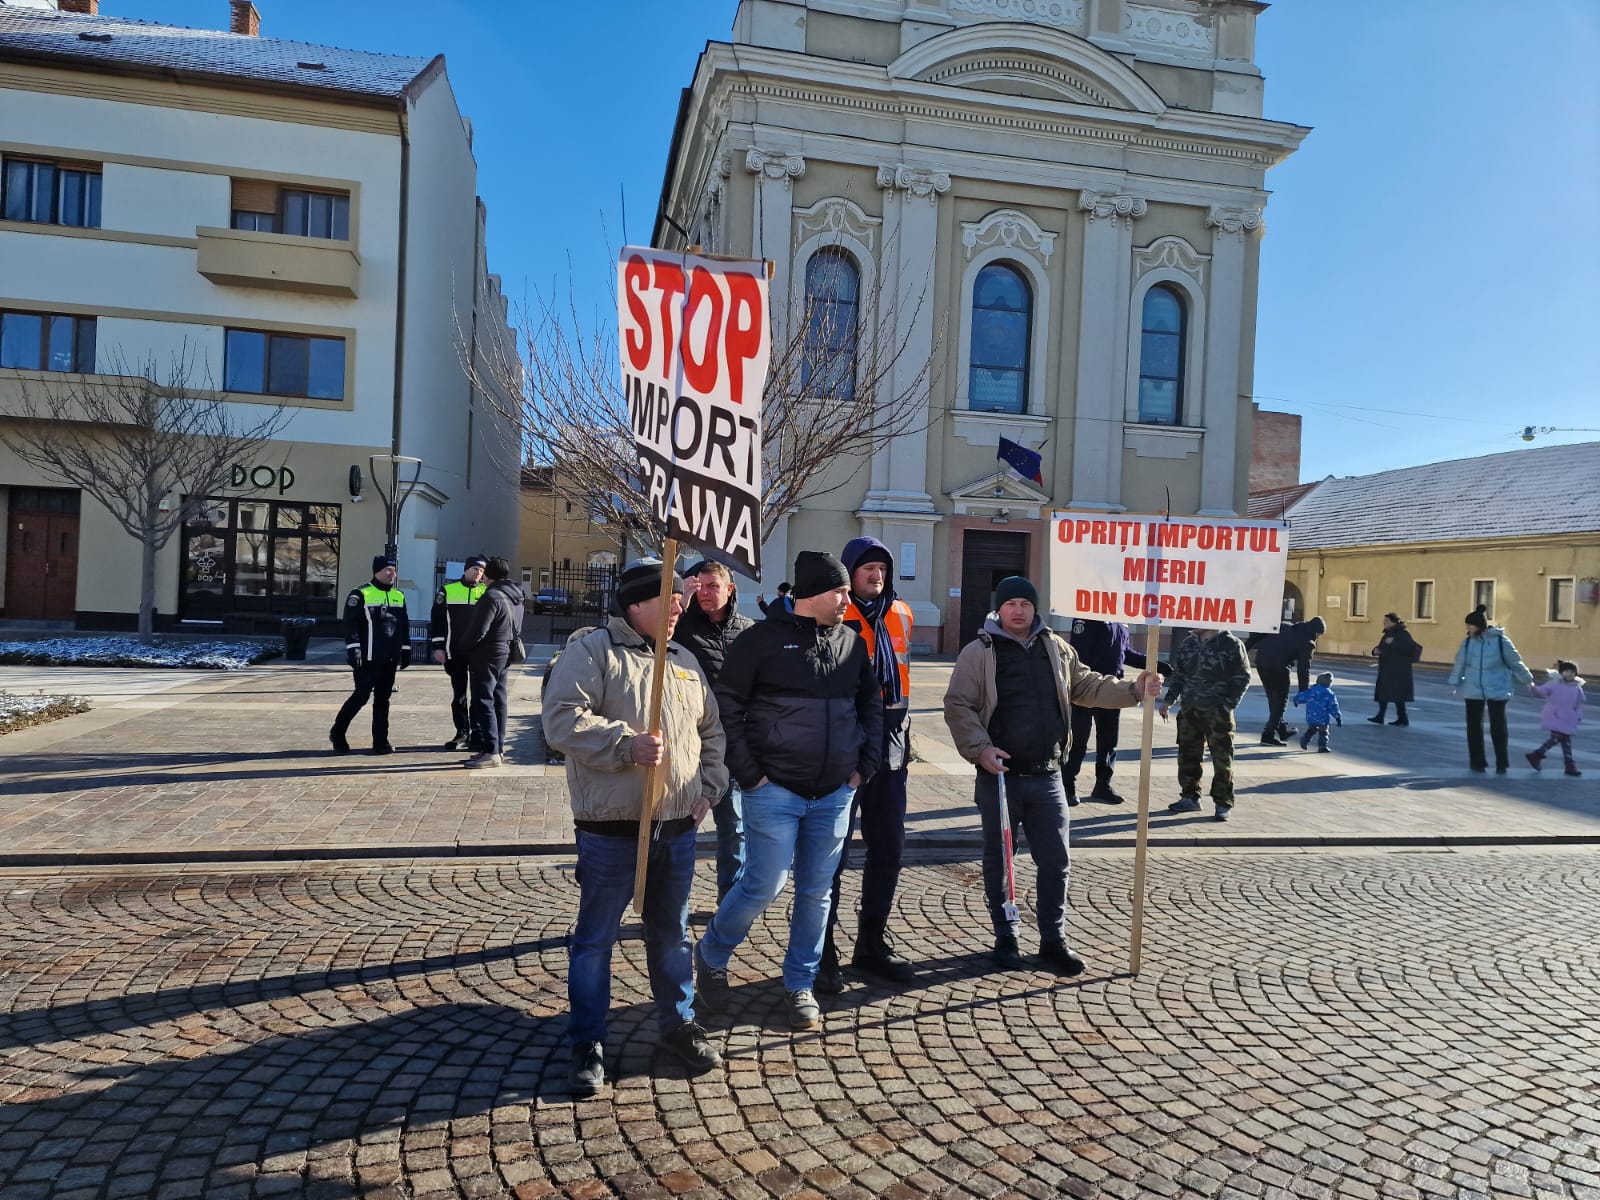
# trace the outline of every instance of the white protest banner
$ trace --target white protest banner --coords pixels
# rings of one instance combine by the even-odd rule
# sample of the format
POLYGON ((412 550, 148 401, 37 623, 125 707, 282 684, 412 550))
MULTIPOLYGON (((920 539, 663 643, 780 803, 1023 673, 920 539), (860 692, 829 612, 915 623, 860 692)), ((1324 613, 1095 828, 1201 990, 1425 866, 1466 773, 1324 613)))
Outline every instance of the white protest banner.
POLYGON ((1288 552, 1288 528, 1282 523, 1219 517, 1170 517, 1060 511, 1052 514, 1050 564, 1050 609, 1058 615, 1131 623, 1169 624, 1250 632, 1274 632, 1279 628, 1288 552))
POLYGON ((619 330, 622 376, 644 492, 670 538, 681 540, 748 576, 759 578, 761 529, 761 407, 771 350, 766 263, 737 261, 637 247, 625 247, 618 262, 619 330))

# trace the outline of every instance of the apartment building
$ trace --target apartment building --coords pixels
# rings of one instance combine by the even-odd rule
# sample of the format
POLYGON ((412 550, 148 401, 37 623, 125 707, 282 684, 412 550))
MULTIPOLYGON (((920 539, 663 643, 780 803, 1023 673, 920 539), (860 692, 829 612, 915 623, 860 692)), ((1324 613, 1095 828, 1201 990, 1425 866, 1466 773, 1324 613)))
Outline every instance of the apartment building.
MULTIPOLYGON (((477 551, 514 553, 517 538, 519 457, 514 434, 464 371, 462 346, 490 321, 514 344, 498 279, 487 270, 486 210, 477 195, 471 126, 458 109, 442 58, 401 57, 261 37, 261 14, 246 0, 207 0, 227 29, 185 29, 99 14, 97 0, 0 0, 0 422, 24 386, 35 391, 180 358, 242 414, 261 404, 288 405, 288 424, 250 460, 231 464, 227 483, 162 551, 157 568, 157 628, 275 628, 280 616, 335 617, 344 591, 367 580, 372 555, 396 542, 402 583, 422 612, 435 584, 435 563, 477 551), (392 530, 383 500, 394 454, 409 459, 401 479, 417 478, 392 530)), ((37 473, 1 446, 0 621, 67 621, 88 629, 131 627, 138 609, 141 548, 92 497, 37 473)))

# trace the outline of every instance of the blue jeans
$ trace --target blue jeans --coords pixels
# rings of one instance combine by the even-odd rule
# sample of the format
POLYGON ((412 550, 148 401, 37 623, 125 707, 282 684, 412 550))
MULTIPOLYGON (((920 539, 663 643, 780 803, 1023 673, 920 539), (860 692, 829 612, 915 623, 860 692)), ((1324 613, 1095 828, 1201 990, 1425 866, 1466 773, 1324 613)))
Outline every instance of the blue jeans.
POLYGON ((785 991, 811 989, 819 965, 830 906, 832 880, 843 849, 853 789, 846 785, 823 797, 811 800, 770 782, 743 793, 747 856, 743 872, 707 926, 700 940, 700 954, 710 966, 725 969, 735 948, 743 941, 757 917, 781 893, 792 866, 794 877, 794 894, 789 941, 783 964, 785 991))
MULTIPOLYGON (((1023 829, 1036 871, 1037 908, 1041 942, 1065 942, 1065 905, 1069 868, 1069 820, 1062 775, 1055 772, 1037 777, 1006 776, 1008 814, 1016 846, 1015 830, 1023 829)), ((1003 914, 1006 892, 996 776, 980 768, 974 793, 982 824, 984 888, 995 936, 1015 936, 1018 930, 1003 914)))
POLYGON ((732 888, 744 866, 745 858, 745 835, 742 812, 742 793, 737 783, 730 782, 729 791, 712 810, 717 842, 717 868, 716 872, 719 901, 732 888))
MULTIPOLYGON (((569 1041, 573 1044, 606 1041, 606 1018, 611 1002, 611 957, 622 917, 632 898, 637 846, 635 837, 612 837, 581 831, 577 831, 579 902, 577 922, 569 941, 569 1041)), ((649 980, 663 1033, 694 1019, 691 945, 687 931, 690 887, 695 863, 695 832, 692 828, 677 837, 659 838, 651 844, 643 919, 649 980)))

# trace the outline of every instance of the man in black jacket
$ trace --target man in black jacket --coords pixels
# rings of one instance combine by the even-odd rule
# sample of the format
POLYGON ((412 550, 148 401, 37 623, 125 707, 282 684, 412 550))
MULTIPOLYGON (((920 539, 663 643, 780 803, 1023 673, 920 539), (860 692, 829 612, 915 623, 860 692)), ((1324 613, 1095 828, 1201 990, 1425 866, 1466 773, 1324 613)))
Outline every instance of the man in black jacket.
POLYGON ((1309 689, 1311 659, 1316 640, 1327 629, 1322 617, 1313 617, 1309 621, 1284 625, 1276 632, 1251 641, 1255 652, 1255 663, 1268 703, 1268 718, 1260 739, 1263 745, 1286 746, 1289 733, 1283 719, 1288 700, 1291 664, 1297 668, 1299 692, 1309 689))
POLYGON ((822 952, 833 878, 843 847, 852 795, 879 767, 884 706, 865 642, 841 623, 848 606, 849 577, 838 558, 808 550, 798 555, 790 599, 770 604, 765 619, 740 636, 729 648, 715 692, 727 741, 727 764, 743 792, 749 852, 744 870, 708 924, 696 950, 697 989, 707 1012, 724 1011, 729 1001, 728 962, 756 918, 781 891, 792 866, 795 892, 783 977, 792 1029, 813 1030, 822 1024, 813 986, 822 952))
MULTIPOLYGON (((1089 799, 1111 804, 1123 804, 1123 797, 1114 791, 1111 784, 1120 731, 1120 709, 1074 706, 1071 715, 1071 740, 1063 772, 1068 805, 1077 807, 1076 777, 1086 755, 1091 729, 1095 737, 1095 781, 1089 799)), ((1097 673, 1123 678, 1125 665, 1146 668, 1146 656, 1132 648, 1126 624, 1088 619, 1075 619, 1072 624, 1068 640, 1082 664, 1097 673)), ((1158 669, 1163 678, 1171 672, 1169 664, 1159 661, 1158 669)))
POLYGON ((372 703, 372 754, 383 755, 393 752, 388 739, 389 703, 397 670, 410 666, 412 652, 405 594, 394 586, 397 576, 397 561, 386 554, 373 557, 371 582, 349 592, 344 611, 348 662, 354 673, 354 689, 340 710, 328 735, 335 754, 346 754, 350 749, 346 736, 350 723, 370 699, 372 703))
POLYGON ((463 764, 478 769, 503 765, 508 699, 508 679, 512 642, 520 637, 524 616, 524 597, 520 587, 509 580, 510 564, 502 557, 489 558, 485 573, 490 582, 486 591, 474 606, 468 628, 462 639, 462 651, 468 659, 471 695, 470 748, 476 752, 463 764))
MULTIPOLYGON (((671 640, 691 651, 712 687, 716 684, 729 646, 735 638, 756 623, 737 611, 737 592, 730 569, 721 563, 702 560, 683 574, 693 594, 678 622, 671 640)), ((728 791, 712 809, 717 835, 717 882, 719 903, 738 878, 744 862, 745 839, 742 815, 742 796, 737 783, 730 779, 728 791)))
POLYGON ((430 616, 429 638, 433 662, 443 666, 452 685, 452 715, 455 734, 442 747, 448 750, 464 750, 469 748, 468 664, 460 646, 474 605, 487 589, 483 580, 487 559, 479 554, 466 559, 460 579, 446 583, 436 595, 430 616))

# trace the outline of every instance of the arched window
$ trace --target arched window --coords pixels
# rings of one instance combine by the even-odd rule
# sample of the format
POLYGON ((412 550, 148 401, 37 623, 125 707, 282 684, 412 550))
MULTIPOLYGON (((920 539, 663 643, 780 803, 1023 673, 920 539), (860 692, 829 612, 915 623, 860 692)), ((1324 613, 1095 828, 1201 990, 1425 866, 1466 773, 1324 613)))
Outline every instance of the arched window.
POLYGON ((1179 293, 1169 286, 1158 284, 1150 288, 1143 299, 1139 377, 1139 423, 1175 425, 1183 423, 1183 380, 1186 313, 1179 293))
POLYGON ((860 272, 848 253, 832 246, 818 251, 807 263, 805 280, 806 330, 801 372, 801 387, 809 395, 851 400, 855 394, 860 272))
POLYGON ((969 385, 969 407, 975 411, 1022 413, 1027 410, 1027 381, 1033 304, 1030 289, 1020 270, 998 263, 986 266, 977 274, 973 290, 969 385))

